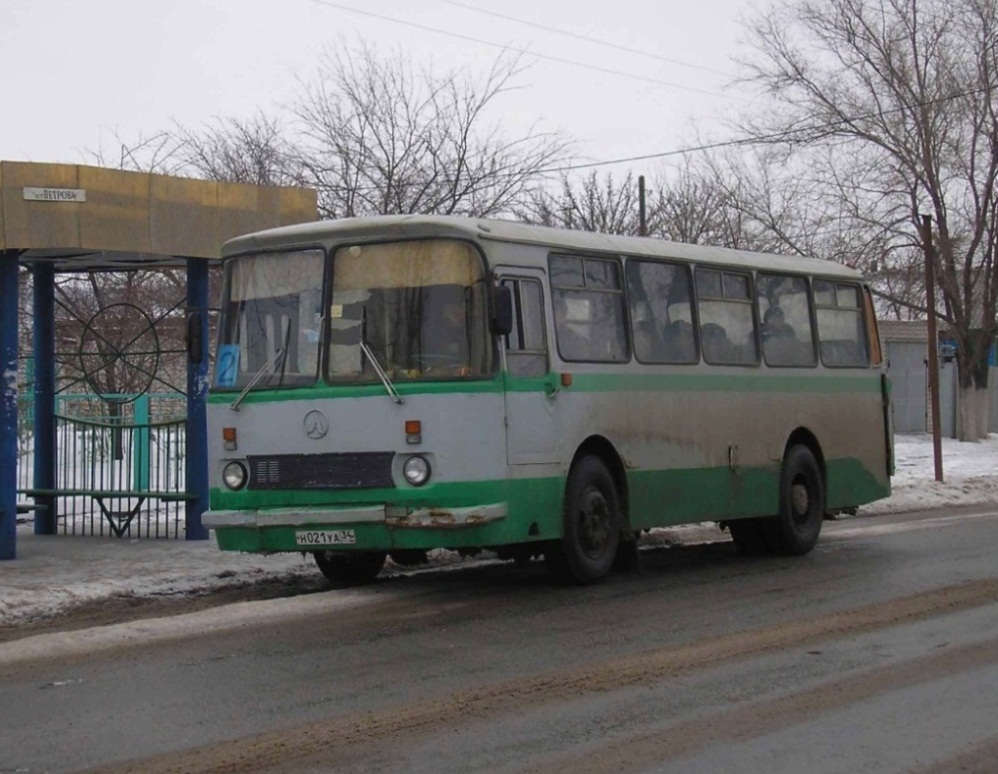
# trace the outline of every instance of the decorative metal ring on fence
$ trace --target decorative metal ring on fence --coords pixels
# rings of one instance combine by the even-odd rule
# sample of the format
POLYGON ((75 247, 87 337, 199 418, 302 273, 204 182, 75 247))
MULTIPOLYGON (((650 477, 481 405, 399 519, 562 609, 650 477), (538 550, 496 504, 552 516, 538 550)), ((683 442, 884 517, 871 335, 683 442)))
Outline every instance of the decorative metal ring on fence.
POLYGON ((158 371, 161 353, 159 339, 153 321, 146 312, 134 304, 121 302, 102 307, 85 323, 79 342, 78 354, 81 370, 88 384, 97 394, 127 393, 131 396, 126 401, 148 392, 158 371))

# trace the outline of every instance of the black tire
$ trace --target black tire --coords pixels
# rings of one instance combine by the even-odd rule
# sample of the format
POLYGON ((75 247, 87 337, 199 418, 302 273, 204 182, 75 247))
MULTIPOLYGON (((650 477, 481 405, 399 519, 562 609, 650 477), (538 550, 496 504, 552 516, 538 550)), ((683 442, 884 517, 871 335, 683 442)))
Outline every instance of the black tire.
POLYGON ((771 548, 767 538, 766 519, 758 518, 749 518, 727 521, 727 526, 737 550, 745 556, 758 556, 771 553, 771 548))
POLYGON ((613 566, 620 540, 621 518, 618 495, 612 475, 601 460, 593 455, 581 458, 572 468, 567 479, 563 515, 563 538, 550 546, 545 553, 545 561, 559 580, 582 585, 598 582, 608 574, 613 566))
POLYGON ((793 556, 806 554, 814 548, 819 537, 825 514, 825 486, 820 466, 811 450, 804 446, 798 445, 790 448, 786 454, 781 471, 779 496, 780 510, 778 515, 767 520, 764 528, 766 541, 776 553, 793 556))
POLYGON ((373 582, 383 568, 388 552, 378 551, 352 551, 348 552, 326 551, 318 551, 313 554, 316 565, 323 574, 334 586, 339 587, 361 585, 373 582))

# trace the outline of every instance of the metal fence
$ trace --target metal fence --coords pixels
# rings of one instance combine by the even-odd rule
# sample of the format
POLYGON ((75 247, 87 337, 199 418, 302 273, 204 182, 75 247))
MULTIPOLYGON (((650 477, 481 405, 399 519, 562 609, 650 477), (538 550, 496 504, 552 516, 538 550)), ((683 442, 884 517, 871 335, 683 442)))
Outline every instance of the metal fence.
MULTIPOLYGON (((162 499, 154 495, 185 492, 186 397, 180 394, 114 395, 57 395, 55 421, 57 438, 56 489, 74 493, 57 496, 58 534, 113 535, 135 538, 178 538, 184 536, 185 504, 182 500, 162 499), (127 493, 132 496, 109 497, 80 494, 81 490, 127 493)), ((19 398, 18 447, 18 489, 33 488, 33 396, 19 398)), ((27 495, 18 494, 19 501, 29 502, 27 495)))

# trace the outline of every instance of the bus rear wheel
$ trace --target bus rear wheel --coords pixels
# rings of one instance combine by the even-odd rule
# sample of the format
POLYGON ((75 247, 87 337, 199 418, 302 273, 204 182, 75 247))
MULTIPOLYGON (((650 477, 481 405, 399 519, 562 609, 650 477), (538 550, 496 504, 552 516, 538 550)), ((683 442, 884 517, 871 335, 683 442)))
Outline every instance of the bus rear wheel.
POLYGON ((795 445, 786 452, 781 472, 779 496, 780 511, 776 516, 766 520, 765 531, 766 540, 776 553, 787 555, 804 555, 813 549, 819 537, 825 513, 825 487, 820 465, 811 450, 807 446, 795 445))
POLYGON ((563 538, 545 550, 545 561, 559 580, 582 585, 594 583, 606 576, 613 566, 620 540, 621 518, 618 493, 612 476, 602 460, 594 456, 585 456, 573 466, 567 479, 563 517, 563 538))
POLYGON ((348 552, 326 551, 317 551, 313 553, 315 564, 323 574, 334 586, 341 587, 366 584, 373 582, 382 569, 387 557, 387 553, 382 551, 352 551, 348 552))

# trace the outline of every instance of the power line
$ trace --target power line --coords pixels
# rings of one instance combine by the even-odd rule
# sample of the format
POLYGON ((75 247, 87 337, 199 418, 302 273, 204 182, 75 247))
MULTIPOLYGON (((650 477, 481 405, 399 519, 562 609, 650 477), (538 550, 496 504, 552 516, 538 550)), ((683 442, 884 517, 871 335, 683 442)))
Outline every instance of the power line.
POLYGON ((796 135, 805 133, 824 132, 846 124, 901 112, 913 108, 925 107, 950 101, 982 92, 995 90, 995 86, 984 86, 906 106, 857 116, 846 117, 825 123, 783 130, 765 135, 706 144, 649 154, 587 163, 569 165, 538 170, 536 174, 546 174, 592 168, 668 157, 728 147, 736 147, 745 145, 764 144, 780 140, 791 140, 796 135))
POLYGON ((454 0, 438 0, 443 3, 549 32, 625 52, 654 59, 668 63, 729 78, 735 77, 733 74, 623 45, 537 23, 481 8, 454 0))
MULTIPOLYGON (((971 95, 978 92, 993 90, 989 85, 895 109, 839 119, 828 123, 789 129, 755 137, 724 141, 642 155, 554 167, 537 170, 536 174, 547 174, 580 170, 658 159, 723 148, 767 143, 780 140, 787 140, 804 133, 825 131, 849 123, 900 112, 913 107, 924 107, 971 95)), ((308 0, 313 3, 476 43, 594 70, 676 88, 729 98, 746 99, 730 95, 724 95, 687 86, 538 53, 525 49, 501 44, 343 5, 329 0, 308 0)), ((498 177, 511 177, 516 175, 504 175, 498 177)), ((453 0, 441 0, 455 4, 453 0)))
POLYGON ((397 18, 347 6, 327 0, 308 0, 312 3, 373 18, 467 41, 499 49, 523 54, 537 58, 603 73, 632 79, 660 86, 745 102, 751 102, 749 98, 737 94, 723 93, 618 70, 569 59, 541 53, 525 48, 498 43, 397 18))
MULTIPOLYGON (((914 104, 910 106, 856 116, 847 117, 825 123, 784 130, 754 137, 716 142, 642 155, 591 162, 544 168, 533 171, 531 175, 543 175, 580 170, 683 155, 728 147, 764 144, 780 140, 792 141, 793 137, 802 133, 823 132, 845 124, 900 112, 915 107, 925 107, 987 91, 994 91, 994 86, 984 86, 914 104)), ((494 174, 493 180, 509 179, 523 175, 519 173, 494 174)), ((352 190, 369 191, 380 191, 377 186, 364 186, 352 190)), ((331 186, 348 191, 351 186, 331 186)), ((441 182, 445 184, 454 180, 442 177, 441 182)))

